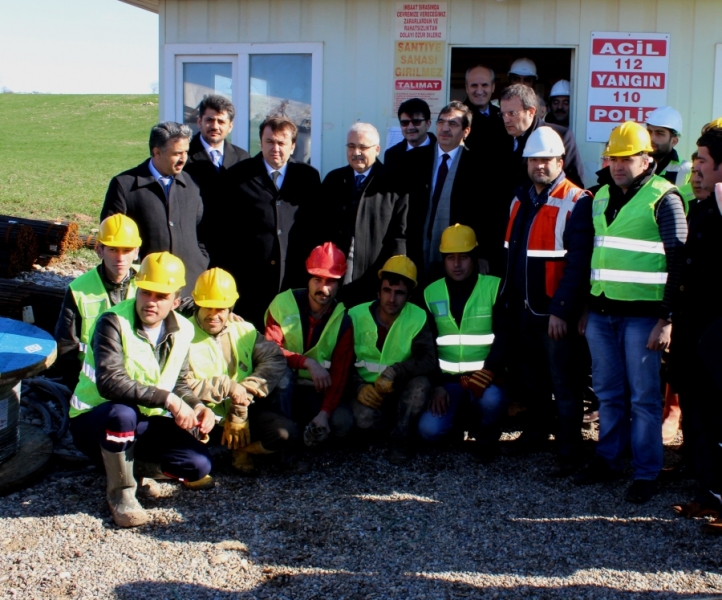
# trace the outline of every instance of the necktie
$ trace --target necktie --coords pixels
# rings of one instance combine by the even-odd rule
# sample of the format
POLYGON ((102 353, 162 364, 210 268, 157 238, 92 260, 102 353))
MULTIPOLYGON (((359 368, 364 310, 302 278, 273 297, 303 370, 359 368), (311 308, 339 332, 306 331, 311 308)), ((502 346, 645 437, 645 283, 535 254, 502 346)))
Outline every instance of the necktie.
POLYGON ((279 189, 277 182, 278 177, 280 176, 280 172, 278 171, 272 171, 271 174, 270 174, 274 185, 277 190, 279 189))
POLYGON ((211 149, 210 153, 212 162, 213 163, 217 170, 219 170, 222 164, 222 157, 219 151, 215 149, 211 149))
POLYGON ((366 177, 362 174, 357 174, 355 177, 355 186, 356 190, 360 189, 366 177))
POLYGON ((427 239, 431 240, 434 222, 441 194, 448 172, 448 167, 447 162, 450 157, 447 153, 442 154, 442 161, 437 172, 437 176, 432 198, 431 210, 428 228, 427 231, 427 239))
POLYGON ((167 198, 168 196, 169 198, 171 183, 172 185, 173 177, 171 176, 163 176, 165 177, 160 177, 160 180, 164 189, 167 198))

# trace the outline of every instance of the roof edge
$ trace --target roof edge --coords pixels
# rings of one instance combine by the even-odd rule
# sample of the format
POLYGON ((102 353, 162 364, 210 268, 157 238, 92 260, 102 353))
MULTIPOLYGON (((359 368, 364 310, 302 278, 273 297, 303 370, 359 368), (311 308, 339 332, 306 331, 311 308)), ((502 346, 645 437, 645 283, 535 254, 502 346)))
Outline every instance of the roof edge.
POLYGON ((160 0, 119 0, 125 3, 148 11, 159 15, 159 4, 160 0))

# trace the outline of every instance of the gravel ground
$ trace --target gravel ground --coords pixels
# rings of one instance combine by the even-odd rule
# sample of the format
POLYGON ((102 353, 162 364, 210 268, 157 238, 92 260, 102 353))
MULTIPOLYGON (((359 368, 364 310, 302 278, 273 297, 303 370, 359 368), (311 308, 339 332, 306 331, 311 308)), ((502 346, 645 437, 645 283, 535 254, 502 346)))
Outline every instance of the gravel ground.
POLYGON ((300 476, 285 473, 267 456, 258 479, 243 479, 229 472, 228 456, 217 456, 217 488, 193 493, 173 483, 161 483, 166 498, 141 500, 154 517, 154 524, 131 531, 114 527, 104 500, 104 477, 90 467, 75 475, 56 468, 41 484, 0 499, 0 597, 11 598, 229 599, 234 598, 382 599, 391 598, 700 598, 722 593, 722 541, 699 533, 700 522, 675 518, 669 504, 689 497, 690 482, 666 484, 650 503, 638 507, 622 500, 627 481, 581 488, 543 475, 552 462, 548 453, 522 458, 503 457, 486 468, 473 463, 462 448, 424 450, 405 468, 387 464, 381 447, 373 447, 366 451, 330 449, 310 456, 311 472, 300 476))

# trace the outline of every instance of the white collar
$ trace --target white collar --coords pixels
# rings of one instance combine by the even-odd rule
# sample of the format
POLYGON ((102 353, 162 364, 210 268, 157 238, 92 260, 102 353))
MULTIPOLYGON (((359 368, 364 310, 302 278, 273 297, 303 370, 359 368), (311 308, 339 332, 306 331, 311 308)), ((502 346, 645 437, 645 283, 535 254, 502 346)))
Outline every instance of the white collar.
POLYGON ((449 154, 449 163, 453 162, 456 156, 461 149, 461 145, 451 151, 445 152, 437 142, 437 153, 440 160, 443 154, 449 154))
POLYGON ((224 152, 225 142, 221 143, 220 148, 214 148, 209 145, 204 139, 202 135, 199 135, 199 138, 205 150, 209 157, 211 156, 211 150, 214 150, 220 153, 221 156, 224 156, 224 152))
POLYGON ((427 134, 426 140, 417 146, 415 147, 411 145, 411 144, 407 142, 407 151, 413 150, 414 148, 418 148, 426 146, 430 144, 431 143, 431 139, 429 135, 427 134))
POLYGON ((372 166, 364 172, 360 173, 359 173, 354 170, 354 179, 359 175, 364 177, 364 179, 368 177, 372 169, 373 165, 372 166))
POLYGON ((165 177, 169 177, 173 178, 173 175, 167 176, 162 175, 156 168, 153 163, 152 158, 149 161, 149 169, 155 180, 159 181, 161 178, 165 177))
POLYGON ((268 173, 270 178, 271 173, 275 171, 279 171, 281 178, 285 177, 286 171, 288 166, 288 162, 278 169, 275 169, 272 167, 263 159, 263 162, 268 173))

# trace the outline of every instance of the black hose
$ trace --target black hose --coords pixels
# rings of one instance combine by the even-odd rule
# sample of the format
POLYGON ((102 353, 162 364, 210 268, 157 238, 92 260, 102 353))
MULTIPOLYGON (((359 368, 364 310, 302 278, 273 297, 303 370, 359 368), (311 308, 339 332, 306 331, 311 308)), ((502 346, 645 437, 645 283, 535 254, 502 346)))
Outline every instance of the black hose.
POLYGON ((39 401, 34 393, 29 394, 21 397, 21 403, 33 410, 41 416, 43 423, 42 431, 48 435, 51 435, 53 431, 52 417, 46 406, 40 401, 39 401))
POLYGON ((68 399, 72 393, 67 387, 63 385, 44 378, 37 377, 24 381, 29 387, 34 388, 36 392, 43 392, 48 395, 54 397, 60 404, 62 410, 62 414, 53 408, 51 411, 58 421, 59 425, 57 431, 51 433, 51 438, 55 441, 62 439, 65 435, 69 427, 69 404, 68 399))

